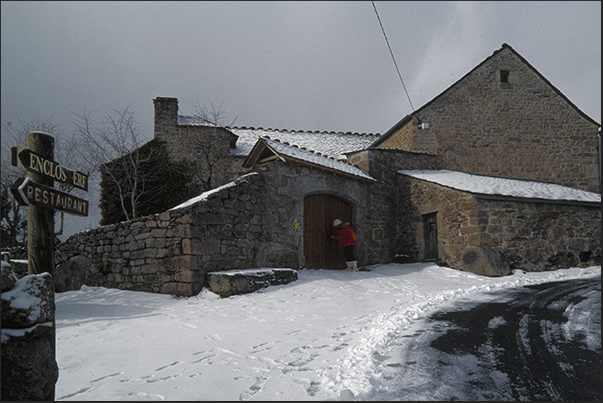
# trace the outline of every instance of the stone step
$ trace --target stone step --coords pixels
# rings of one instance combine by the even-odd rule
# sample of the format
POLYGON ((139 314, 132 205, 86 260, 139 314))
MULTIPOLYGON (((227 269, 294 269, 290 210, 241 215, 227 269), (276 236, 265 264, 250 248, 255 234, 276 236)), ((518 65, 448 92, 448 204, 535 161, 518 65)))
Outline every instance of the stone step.
POLYGON ((207 282, 211 291, 223 297, 230 297, 228 296, 250 293, 274 285, 286 284, 298 279, 297 271, 293 269, 283 268, 266 268, 264 269, 257 269, 235 270, 212 272, 207 273, 207 282))

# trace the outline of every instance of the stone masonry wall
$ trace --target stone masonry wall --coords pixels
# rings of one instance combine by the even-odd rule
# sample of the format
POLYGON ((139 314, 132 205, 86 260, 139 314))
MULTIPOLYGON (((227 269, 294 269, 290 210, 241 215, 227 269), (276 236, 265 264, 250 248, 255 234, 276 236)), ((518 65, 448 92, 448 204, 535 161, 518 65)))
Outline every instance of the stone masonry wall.
POLYGON ((190 225, 192 221, 191 213, 179 212, 166 212, 106 226, 74 234, 65 241, 60 244, 55 254, 55 265, 59 277, 71 277, 76 275, 82 279, 75 289, 82 285, 95 286, 180 295, 193 295, 200 292, 204 277, 193 269, 194 258, 191 252, 190 225), (71 273, 66 276, 61 273, 68 266, 71 273))
POLYGON ((580 267, 600 264, 601 246, 601 215, 600 206, 523 202, 511 199, 504 201, 479 198, 471 194, 400 175, 400 186, 408 192, 409 198, 399 202, 400 219, 399 226, 404 232, 399 245, 402 253, 406 252, 421 261, 424 255, 423 226, 422 215, 437 212, 438 240, 439 263, 454 268, 489 275, 506 275, 516 268, 528 271, 540 271, 571 267, 580 267))
POLYGON ((250 174, 238 179, 223 187, 209 192, 204 201, 186 207, 99 228, 75 234, 59 245, 55 255, 57 271, 75 261, 80 261, 73 270, 87 270, 84 281, 86 285, 189 296, 197 294, 206 283, 205 274, 210 271, 253 267, 258 242, 262 241, 261 214, 256 207, 262 205, 262 177, 257 174, 250 174))
POLYGON ((206 285, 206 274, 210 272, 256 268, 286 268, 297 269, 304 267, 303 230, 297 232, 292 224, 297 220, 304 224, 304 196, 312 194, 331 194, 352 203, 355 228, 360 240, 357 250, 357 257, 361 265, 387 262, 390 242, 388 234, 373 236, 380 222, 376 218, 384 216, 392 207, 384 203, 371 205, 375 183, 345 178, 331 172, 279 162, 268 164, 227 184, 203 194, 203 197, 188 206, 75 234, 60 245, 55 255, 57 276, 61 278, 75 278, 77 273, 86 272, 81 284, 87 285, 189 296, 197 293, 206 285), (66 277, 60 273, 67 269, 72 273, 66 277))
POLYGON ((265 259, 274 254, 276 249, 281 254, 290 254, 297 264, 297 268, 305 266, 303 235, 304 231, 304 199, 306 195, 323 194, 332 195, 344 200, 352 205, 352 224, 358 236, 359 240, 356 250, 356 256, 360 265, 372 264, 374 258, 370 253, 373 244, 370 238, 371 230, 371 224, 367 219, 367 214, 370 210, 370 192, 373 184, 359 180, 349 179, 327 171, 279 162, 274 162, 258 168, 265 178, 266 200, 268 204, 265 218, 267 242, 261 256, 265 259), (295 219, 303 225, 299 231, 295 231, 292 226, 295 219))
MULTIPOLYGON (((397 186, 398 170, 407 169, 436 169, 440 167, 439 157, 425 153, 418 153, 399 150, 379 149, 370 149, 357 154, 368 154, 367 158, 356 159, 361 162, 368 161, 363 169, 367 170, 372 177, 378 181, 370 186, 370 201, 366 208, 367 233, 363 239, 367 242, 367 261, 379 263, 392 261, 398 253, 397 248, 397 207, 399 190, 397 186)), ((351 161, 355 159, 356 155, 352 155, 351 161)))
POLYGON ((503 259, 511 269, 521 269, 527 271, 540 271, 574 267, 584 267, 601 264, 601 206, 588 207, 579 205, 537 203, 529 203, 478 199, 479 213, 478 212, 479 240, 480 246, 501 250, 503 259))
POLYGON ((383 143, 380 147, 393 147, 441 155, 444 169, 503 177, 550 182, 600 193, 597 136, 599 125, 583 116, 509 48, 503 49, 434 100, 416 112, 416 117, 422 122, 429 123, 429 129, 420 129, 413 121, 401 128, 399 132, 383 143), (509 83, 500 82, 500 70, 509 70, 509 83))

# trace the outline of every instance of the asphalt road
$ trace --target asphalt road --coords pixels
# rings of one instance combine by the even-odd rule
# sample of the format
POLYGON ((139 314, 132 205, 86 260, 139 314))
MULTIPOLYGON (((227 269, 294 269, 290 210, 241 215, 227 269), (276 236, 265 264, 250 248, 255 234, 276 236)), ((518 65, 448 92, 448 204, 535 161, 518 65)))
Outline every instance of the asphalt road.
POLYGON ((412 338, 408 364, 421 364, 421 356, 428 348, 430 357, 421 372, 428 371, 441 384, 457 382, 463 384, 450 387, 451 395, 446 395, 445 388, 440 386, 434 397, 451 400, 601 401, 601 277, 547 283, 498 292, 485 303, 460 303, 455 307, 432 315, 424 333, 412 338), (416 352, 416 360, 412 360, 412 351, 416 352))

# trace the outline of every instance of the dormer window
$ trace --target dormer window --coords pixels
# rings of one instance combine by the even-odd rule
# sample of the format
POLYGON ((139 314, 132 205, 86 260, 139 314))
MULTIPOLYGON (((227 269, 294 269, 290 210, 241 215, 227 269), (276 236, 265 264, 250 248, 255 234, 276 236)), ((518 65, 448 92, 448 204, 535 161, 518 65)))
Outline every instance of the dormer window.
POLYGON ((509 77, 510 71, 508 70, 500 70, 500 82, 503 83, 509 83, 509 77))

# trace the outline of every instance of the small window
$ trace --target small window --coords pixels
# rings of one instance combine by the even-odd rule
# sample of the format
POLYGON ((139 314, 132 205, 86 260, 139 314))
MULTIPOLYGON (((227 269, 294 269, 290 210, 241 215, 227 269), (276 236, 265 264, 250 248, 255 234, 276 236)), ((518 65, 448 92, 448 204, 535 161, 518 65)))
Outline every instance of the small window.
POLYGON ((509 75, 510 71, 508 70, 500 70, 500 82, 503 83, 508 83, 509 81, 509 75))

